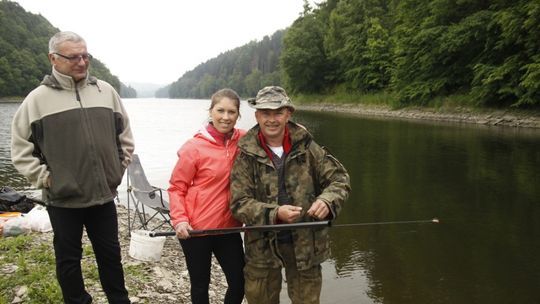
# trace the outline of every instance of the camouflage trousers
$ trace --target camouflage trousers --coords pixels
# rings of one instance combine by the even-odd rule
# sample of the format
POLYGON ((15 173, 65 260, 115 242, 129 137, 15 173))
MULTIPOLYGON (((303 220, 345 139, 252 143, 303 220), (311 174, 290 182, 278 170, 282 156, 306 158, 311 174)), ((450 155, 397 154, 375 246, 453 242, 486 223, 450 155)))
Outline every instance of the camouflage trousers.
MULTIPOLYGON (((298 270, 296 266, 296 260, 294 252, 294 248, 292 244, 279 244, 279 250, 285 262, 285 272, 288 294, 292 304, 319 304, 322 282, 321 266, 317 265, 307 270, 298 270)), ((282 285, 282 268, 261 268, 253 267, 249 263, 244 267, 245 285, 245 295, 249 304, 276 304, 280 302, 279 298, 282 285)))

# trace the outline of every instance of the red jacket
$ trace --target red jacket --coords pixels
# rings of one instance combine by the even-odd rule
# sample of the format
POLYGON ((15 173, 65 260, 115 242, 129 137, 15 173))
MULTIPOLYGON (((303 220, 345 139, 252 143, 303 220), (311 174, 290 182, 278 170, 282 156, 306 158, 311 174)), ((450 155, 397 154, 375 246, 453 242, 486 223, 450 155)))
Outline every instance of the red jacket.
POLYGON ((168 190, 170 202, 170 216, 174 226, 181 222, 188 222, 194 230, 231 227, 240 227, 242 224, 233 218, 229 208, 230 193, 229 188, 229 178, 233 163, 238 151, 237 145, 240 138, 245 134, 244 130, 234 129, 233 134, 226 144, 215 139, 204 128, 181 147, 177 153, 179 158, 170 178, 170 186, 168 190))

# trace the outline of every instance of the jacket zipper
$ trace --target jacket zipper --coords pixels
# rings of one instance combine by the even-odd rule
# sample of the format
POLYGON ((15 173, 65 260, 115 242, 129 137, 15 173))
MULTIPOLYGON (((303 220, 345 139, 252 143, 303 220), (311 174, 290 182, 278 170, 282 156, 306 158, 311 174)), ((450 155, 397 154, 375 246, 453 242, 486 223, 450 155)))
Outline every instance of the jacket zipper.
MULTIPOLYGON (((75 83, 75 88, 76 98, 79 104, 83 118, 83 120, 86 124, 86 128, 84 128, 86 135, 90 144, 89 147, 89 153, 91 157, 93 165, 93 174, 96 179, 98 183, 102 188, 102 181, 99 177, 98 167, 96 154, 95 147, 95 143, 93 135, 91 133, 91 125, 86 108, 84 108, 77 85, 75 83)), ((102 199, 104 195, 101 195, 100 199, 102 199)))

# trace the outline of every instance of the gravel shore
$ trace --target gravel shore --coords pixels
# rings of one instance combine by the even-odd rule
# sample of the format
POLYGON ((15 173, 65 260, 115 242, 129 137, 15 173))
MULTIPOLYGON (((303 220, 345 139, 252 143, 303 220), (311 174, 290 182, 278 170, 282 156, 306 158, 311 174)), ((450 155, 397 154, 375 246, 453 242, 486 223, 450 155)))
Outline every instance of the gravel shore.
MULTIPOLYGON (((126 274, 126 283, 129 290, 132 303, 191 303, 190 296, 190 284, 189 277, 183 253, 179 243, 176 237, 167 237, 163 248, 161 260, 158 262, 146 262, 137 260, 129 256, 129 246, 130 240, 127 229, 127 210, 123 205, 118 205, 118 210, 120 233, 120 241, 122 248, 123 261, 124 267, 135 264, 142 265, 147 273, 146 279, 143 280, 139 277, 132 277, 126 274)), ((220 267, 215 258, 213 258, 211 276, 211 280, 209 289, 210 303, 223 303, 223 300, 227 286, 227 283, 220 267)))
MULTIPOLYGON (((122 260, 125 272, 126 283, 132 303, 160 304, 179 303, 191 303, 190 296, 190 281, 183 254, 179 243, 175 237, 167 237, 165 242, 160 261, 156 262, 139 261, 129 256, 130 239, 127 228, 127 209, 122 205, 117 205, 119 224, 120 243, 122 250, 122 260), (127 271, 128 268, 137 269, 136 271, 127 271)), ((211 280, 209 289, 210 303, 222 303, 227 286, 225 278, 217 261, 213 258, 211 280)), ((98 279, 85 278, 85 286, 94 299, 93 304, 108 304, 98 279)), ((52 232, 38 233, 36 239, 40 243, 50 245, 52 251, 52 232)), ((85 234, 83 240, 83 245, 90 243, 85 234)), ((158 225, 157 219, 152 225, 158 225)))
POLYGON ((371 117, 433 121, 455 123, 464 123, 491 126, 503 126, 529 128, 540 128, 540 111, 536 110, 527 111, 523 110, 474 109, 464 108, 442 109, 438 109, 415 107, 409 107, 395 110, 385 106, 358 104, 301 104, 296 106, 299 110, 332 112, 371 117))

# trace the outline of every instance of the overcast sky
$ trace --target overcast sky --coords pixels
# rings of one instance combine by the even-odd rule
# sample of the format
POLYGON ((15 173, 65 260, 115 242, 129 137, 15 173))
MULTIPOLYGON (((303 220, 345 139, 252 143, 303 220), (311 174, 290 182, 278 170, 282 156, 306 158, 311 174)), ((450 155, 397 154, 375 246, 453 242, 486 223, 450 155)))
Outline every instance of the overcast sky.
MULTIPOLYGON (((123 83, 142 82, 161 84, 171 83, 196 66, 226 51, 243 45, 253 40, 260 40, 266 35, 272 35, 275 31, 288 27, 303 12, 303 0, 139 0, 125 1, 103 0, 16 0, 25 10, 44 16, 54 26, 62 30, 74 31, 85 38, 89 52, 105 64, 123 83)), ((322 1, 309 1, 313 3, 322 1)))

